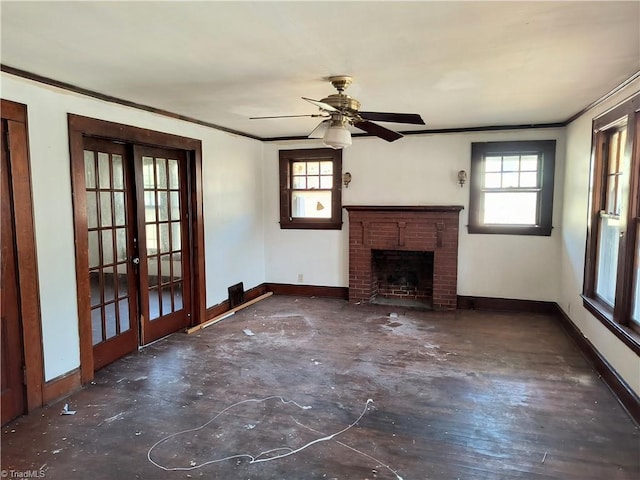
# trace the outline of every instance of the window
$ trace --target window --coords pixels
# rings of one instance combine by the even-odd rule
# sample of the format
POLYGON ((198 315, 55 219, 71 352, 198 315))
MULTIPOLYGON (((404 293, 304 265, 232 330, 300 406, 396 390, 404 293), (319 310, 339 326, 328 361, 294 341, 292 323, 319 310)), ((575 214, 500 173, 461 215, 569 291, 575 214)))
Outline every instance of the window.
POLYGON ((555 156, 555 140, 540 141, 493 142, 479 143, 472 143, 469 233, 551 235, 551 229, 555 156))
POLYGON ((285 150, 280 150, 280 224, 282 229, 342 229, 341 193, 342 150, 323 149, 285 150))
POLYGON ((640 173, 640 113, 640 94, 594 120, 593 151, 591 171, 591 193, 583 296, 585 307, 628 344, 640 353, 640 336, 632 332, 640 333, 640 173))

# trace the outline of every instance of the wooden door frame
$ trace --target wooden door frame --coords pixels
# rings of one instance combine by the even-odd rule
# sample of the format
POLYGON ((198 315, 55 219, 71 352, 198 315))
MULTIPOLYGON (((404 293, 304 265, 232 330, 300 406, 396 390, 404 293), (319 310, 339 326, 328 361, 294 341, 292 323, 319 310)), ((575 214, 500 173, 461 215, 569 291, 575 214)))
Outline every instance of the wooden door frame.
POLYGON ((130 144, 184 150, 187 156, 187 163, 190 167, 191 209, 190 224, 192 233, 192 283, 193 295, 191 325, 199 324, 206 320, 203 194, 202 189, 202 145, 200 140, 150 130, 72 114, 68 114, 69 137, 76 255, 76 269, 80 346, 80 361, 81 383, 88 383, 94 376, 92 333, 90 323, 85 320, 89 318, 90 306, 88 276, 88 257, 86 204, 84 190, 84 155, 83 137, 88 136, 130 144), (73 167, 82 164, 82 169, 73 167))
POLYGON ((26 388, 27 412, 44 405, 44 365, 42 340, 40 300, 36 250, 30 163, 28 141, 27 105, 1 99, 1 118, 14 122, 9 129, 9 138, 11 150, 9 161, 10 179, 14 208, 15 241, 16 245, 19 288, 19 300, 21 316, 24 358, 25 367, 24 372, 26 388))

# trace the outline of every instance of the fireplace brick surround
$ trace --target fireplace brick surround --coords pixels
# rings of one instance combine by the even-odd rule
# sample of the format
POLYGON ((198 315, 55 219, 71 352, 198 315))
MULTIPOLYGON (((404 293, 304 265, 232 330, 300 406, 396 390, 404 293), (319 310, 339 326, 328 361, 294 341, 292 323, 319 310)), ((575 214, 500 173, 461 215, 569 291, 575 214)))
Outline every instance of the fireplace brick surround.
POLYGON ((433 309, 438 310, 454 310, 457 306, 457 269, 458 247, 459 214, 463 206, 376 206, 357 205, 345 207, 349 214, 349 302, 370 302, 375 296, 377 288, 375 276, 373 272, 372 250, 392 250, 426 252, 433 252, 433 309))

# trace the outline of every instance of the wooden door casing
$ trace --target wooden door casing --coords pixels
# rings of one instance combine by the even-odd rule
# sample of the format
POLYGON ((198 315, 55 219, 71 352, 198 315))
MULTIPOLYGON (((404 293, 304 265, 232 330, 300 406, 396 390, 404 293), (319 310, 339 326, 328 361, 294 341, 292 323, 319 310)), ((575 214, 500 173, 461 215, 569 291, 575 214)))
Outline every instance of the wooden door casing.
POLYGON ((69 138, 71 159, 75 242, 77 251, 76 256, 77 291, 80 340, 80 363, 81 383, 86 383, 94 378, 94 364, 91 323, 86 320, 90 312, 90 288, 86 273, 88 266, 86 232, 86 204, 84 196, 83 148, 84 138, 89 137, 101 138, 128 145, 153 145, 183 151, 186 157, 189 187, 189 217, 188 222, 191 262, 191 311, 190 324, 199 324, 207 320, 206 299, 204 241, 204 224, 202 178, 202 144, 200 140, 145 129, 72 114, 68 114, 69 138))
MULTIPOLYGON (((3 424, 25 412, 25 396, 23 366, 24 362, 22 332, 18 291, 18 274, 16 266, 16 255, 13 200, 11 194, 7 142, 3 140, 2 145, 2 162, 0 166, 1 220, 1 249, 0 312, 1 318, 0 341, 2 352, 0 363, 1 369, 1 420, 3 424)), ((8 120, 2 120, 2 139, 8 139, 8 120)))
POLYGON ((25 105, 2 99, 0 111, 6 130, 1 140, 3 155, 7 155, 5 167, 8 178, 7 194, 11 196, 13 211, 13 244, 16 250, 14 258, 17 274, 17 298, 20 315, 23 361, 22 376, 26 397, 24 411, 30 411, 43 405, 44 401, 44 361, 43 357, 36 247, 31 188, 31 177, 27 131, 27 109, 25 105))

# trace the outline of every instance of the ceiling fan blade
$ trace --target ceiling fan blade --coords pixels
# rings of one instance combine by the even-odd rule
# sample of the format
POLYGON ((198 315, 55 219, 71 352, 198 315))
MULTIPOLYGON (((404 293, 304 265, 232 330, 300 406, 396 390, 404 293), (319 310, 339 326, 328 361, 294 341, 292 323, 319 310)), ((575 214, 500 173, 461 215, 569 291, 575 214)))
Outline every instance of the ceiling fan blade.
POLYGON ((305 115, 285 115, 271 116, 267 116, 251 117, 248 119, 268 119, 287 118, 308 117, 322 117, 326 115, 320 114, 307 114, 305 115))
POLYGON ((325 111, 332 112, 339 112, 339 110, 328 104, 323 102, 311 99, 304 97, 302 97, 302 99, 311 103, 315 105, 321 109, 325 111))
POLYGON ((324 138, 324 136, 329 126, 330 120, 323 120, 308 136, 308 138, 324 138))
POLYGON ((403 137, 403 135, 399 133, 381 126, 375 123, 364 120, 366 121, 357 122, 353 123, 354 126, 369 133, 379 137, 389 142, 392 142, 398 139, 403 137))
POLYGON ((397 113, 369 112, 358 111, 359 116, 365 120, 380 121, 386 122, 401 123, 424 125, 425 123, 419 114, 397 113))

